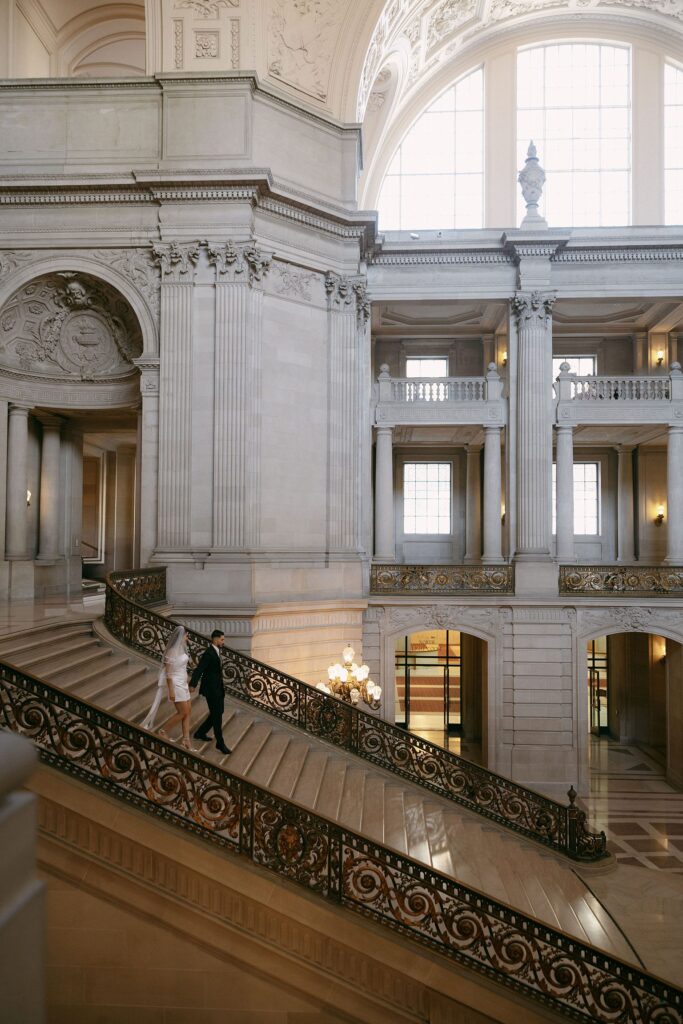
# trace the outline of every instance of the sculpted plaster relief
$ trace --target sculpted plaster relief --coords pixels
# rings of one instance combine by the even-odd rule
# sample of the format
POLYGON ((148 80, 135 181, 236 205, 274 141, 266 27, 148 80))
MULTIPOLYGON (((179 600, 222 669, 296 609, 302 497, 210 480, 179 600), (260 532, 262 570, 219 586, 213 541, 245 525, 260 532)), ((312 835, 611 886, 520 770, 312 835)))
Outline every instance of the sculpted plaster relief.
POLYGON ((683 636, 683 622, 680 610, 620 607, 622 608, 578 610, 578 634, 595 633, 601 630, 613 632, 615 628, 625 632, 634 631, 650 632, 656 635, 662 630, 683 636))
POLYGON ((313 289, 316 283, 316 275, 312 273, 279 261, 275 261, 272 266, 272 273, 270 277, 273 292, 306 301, 311 301, 313 289))
POLYGON ((23 286, 9 301, 0 314, 0 362, 8 368, 42 376, 65 376, 85 380, 123 374, 132 369, 131 360, 142 352, 142 342, 138 324, 128 304, 111 290, 88 276, 71 273, 57 273, 38 278, 23 286))
POLYGON ((200 17, 207 19, 217 19, 222 9, 233 8, 239 7, 239 0, 176 0, 175 5, 175 9, 180 10, 190 10, 200 17))
POLYGON ((111 250, 90 250, 89 255, 111 267, 133 284, 146 300, 156 322, 159 320, 159 290, 160 282, 158 270, 155 266, 152 254, 149 249, 115 249, 111 250))
POLYGON ((338 30, 347 6, 342 0, 271 0, 268 33, 268 73, 320 100, 326 99, 331 68, 338 30))
POLYGON ((438 6, 432 14, 429 20, 427 43, 428 48, 431 49, 452 33, 455 29, 473 17, 476 12, 476 0, 447 0, 438 6))

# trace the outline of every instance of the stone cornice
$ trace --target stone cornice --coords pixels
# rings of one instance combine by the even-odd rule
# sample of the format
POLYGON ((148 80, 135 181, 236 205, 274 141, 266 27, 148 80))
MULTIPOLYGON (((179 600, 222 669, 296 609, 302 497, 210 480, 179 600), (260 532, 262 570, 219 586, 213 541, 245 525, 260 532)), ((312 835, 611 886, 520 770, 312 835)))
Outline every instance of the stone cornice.
POLYGON ((396 252, 376 252, 367 258, 369 265, 382 266, 441 265, 480 265, 489 264, 512 265, 514 261, 512 255, 501 250, 463 249, 461 250, 424 250, 396 252))
POLYGON ((552 256, 552 263, 588 263, 611 262, 645 262, 674 261, 683 260, 683 245, 641 246, 628 246, 618 245, 612 248, 604 245, 598 248, 566 248, 552 256))

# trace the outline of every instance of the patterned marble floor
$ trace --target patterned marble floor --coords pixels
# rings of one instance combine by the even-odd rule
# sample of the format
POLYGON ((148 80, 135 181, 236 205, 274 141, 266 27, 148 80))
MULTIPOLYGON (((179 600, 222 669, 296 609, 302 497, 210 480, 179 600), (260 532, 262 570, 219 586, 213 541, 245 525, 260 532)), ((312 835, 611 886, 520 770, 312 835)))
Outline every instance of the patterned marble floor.
POLYGON ((605 830, 609 847, 619 864, 643 867, 669 873, 683 875, 683 793, 672 788, 666 781, 662 766, 637 747, 618 743, 607 738, 590 736, 590 753, 591 795, 583 804, 592 827, 605 830))

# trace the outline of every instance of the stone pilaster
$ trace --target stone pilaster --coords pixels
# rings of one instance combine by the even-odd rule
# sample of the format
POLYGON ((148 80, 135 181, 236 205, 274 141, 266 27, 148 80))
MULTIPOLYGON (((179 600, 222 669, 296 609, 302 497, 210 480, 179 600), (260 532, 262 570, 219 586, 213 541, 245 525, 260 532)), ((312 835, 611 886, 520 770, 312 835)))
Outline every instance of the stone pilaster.
POLYGON ((575 558, 574 535, 573 427, 564 425, 556 427, 556 559, 562 562, 573 562, 575 558))
POLYGON ((683 517, 681 513, 683 509, 683 426, 676 425, 668 427, 667 468, 667 550, 666 563, 678 565, 683 564, 683 517))
POLYGON ((260 395, 259 388, 262 354, 263 279, 270 267, 272 257, 261 252, 253 242, 237 247, 231 241, 223 245, 209 245, 207 256, 216 269, 215 303, 213 482, 213 548, 244 551, 259 544, 260 474, 260 395))
POLYGON ((188 548, 190 544, 191 495, 192 353, 192 312, 195 269, 199 256, 199 243, 182 244, 174 243, 154 246, 153 252, 159 263, 161 272, 160 349, 163 355, 163 365, 160 378, 159 411, 158 537, 158 546, 163 550, 188 548))
POLYGON ((28 428, 29 406, 12 404, 9 410, 7 477, 6 546, 6 559, 11 560, 21 560, 28 558, 27 483, 28 428))
POLYGON ((519 292, 512 301, 518 324, 517 375, 517 401, 518 423, 517 454, 517 559, 541 561, 550 559, 551 523, 552 428, 551 408, 552 362, 552 337, 551 312, 555 295, 545 292, 519 292))
POLYGON ((395 557, 394 494, 393 473, 392 427, 377 427, 376 442, 375 488, 375 558, 382 561, 393 561, 395 557))
POLYGON ((148 563, 157 545, 158 488, 159 472, 159 407, 160 395, 158 358, 142 357, 133 361, 140 371, 141 406, 138 422, 137 478, 138 482, 137 504, 138 512, 138 524, 136 532, 136 559, 142 567, 148 563))
POLYGON ((466 450, 466 551, 464 559, 465 563, 473 563, 481 561, 481 447, 477 445, 467 445, 466 450))
POLYGON ((59 544, 60 472, 61 438, 62 420, 56 417, 41 414, 42 434, 39 507, 39 544, 38 561, 53 562, 60 557, 59 544))
POLYGON ((618 507, 618 562, 631 565, 635 560, 634 541, 634 501, 633 478, 633 447, 620 445, 618 449, 618 489, 617 493, 618 507))
POLYGON ((484 431, 485 436, 484 455, 484 486, 483 549, 482 559, 484 563, 502 563, 501 508, 501 427, 485 426, 484 431))

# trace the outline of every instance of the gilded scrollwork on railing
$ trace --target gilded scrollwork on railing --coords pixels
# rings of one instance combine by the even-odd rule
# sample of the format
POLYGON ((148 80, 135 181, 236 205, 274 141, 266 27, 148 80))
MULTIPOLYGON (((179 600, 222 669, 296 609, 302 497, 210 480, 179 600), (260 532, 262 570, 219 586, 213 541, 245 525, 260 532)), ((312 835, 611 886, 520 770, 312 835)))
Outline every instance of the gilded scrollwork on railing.
POLYGON ((683 594, 683 566, 568 566, 560 566, 559 587, 560 593, 573 594, 636 596, 674 596, 683 594))
POLYGON ((110 578, 120 593, 138 604, 147 605, 161 603, 166 600, 166 567, 161 567, 112 573, 110 578))
POLYGON ((501 594, 506 595, 514 593, 514 566, 434 565, 408 565, 374 564, 371 569, 370 589, 372 594, 450 595, 471 594, 501 594))
MULTIPOLYGON (((366 760, 441 795, 522 834, 578 860, 598 860, 606 855, 606 835, 590 832, 581 813, 573 804, 567 807, 500 776, 419 737, 398 728, 238 652, 224 647, 222 651, 224 684, 229 694, 366 760)), ((175 623, 120 592, 120 577, 108 577, 105 613, 105 626, 123 643, 141 653, 159 660, 175 623)), ((208 639, 188 629, 188 649, 191 669, 207 645, 208 639)))
POLYGON ((0 727, 32 738, 43 762, 229 852, 237 854, 318 896, 387 927, 571 1019, 617 1024, 683 1024, 683 992, 649 974, 582 943, 447 877, 214 766, 106 712, 7 665, 0 665, 0 727))

